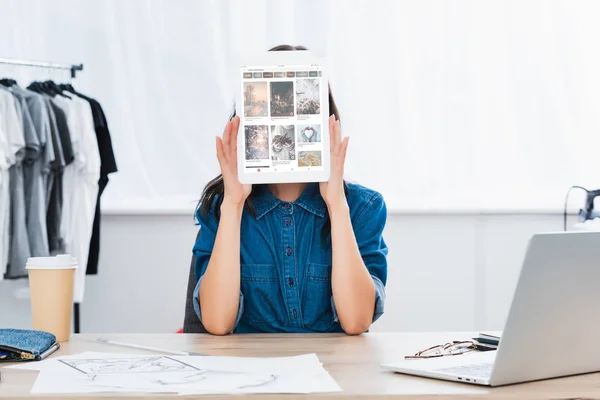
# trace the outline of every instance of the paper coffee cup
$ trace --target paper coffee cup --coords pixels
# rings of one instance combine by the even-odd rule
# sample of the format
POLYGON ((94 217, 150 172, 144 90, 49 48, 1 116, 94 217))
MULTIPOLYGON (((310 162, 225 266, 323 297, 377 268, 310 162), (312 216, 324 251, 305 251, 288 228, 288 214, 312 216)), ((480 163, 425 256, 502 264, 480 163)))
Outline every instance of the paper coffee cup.
POLYGON ((55 335, 58 342, 70 340, 71 324, 73 305, 73 296, 75 271, 78 266, 75 258, 69 255, 59 255, 54 257, 36 257, 28 259, 26 267, 29 277, 31 305, 33 329, 49 332, 55 335))

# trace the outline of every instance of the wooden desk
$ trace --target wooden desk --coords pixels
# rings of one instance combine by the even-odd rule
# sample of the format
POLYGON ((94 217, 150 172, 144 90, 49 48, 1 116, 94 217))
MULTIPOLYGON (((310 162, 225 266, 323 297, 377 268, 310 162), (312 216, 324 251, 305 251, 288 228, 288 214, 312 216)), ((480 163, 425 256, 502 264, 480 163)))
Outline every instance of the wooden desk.
MULTIPOLYGON (((452 340, 470 338, 471 333, 396 334, 370 333, 355 337, 333 334, 318 335, 294 334, 231 335, 222 338, 207 335, 141 334, 100 335, 115 340, 181 350, 189 350, 212 355, 274 357, 316 353, 326 368, 344 391, 339 393, 306 395, 236 395, 233 399, 298 399, 302 398, 321 399, 385 399, 417 397, 423 399, 471 399, 485 397, 499 399, 512 398, 541 399, 600 398, 600 373, 494 388, 488 388, 402 375, 383 371, 379 364, 401 359, 405 354, 413 353, 428 346, 452 340)), ((0 399, 21 399, 30 397, 30 390, 38 372, 3 369, 0 385, 0 399)), ((87 351, 120 352, 150 354, 144 351, 100 344, 88 341, 98 335, 75 335, 56 355, 72 354, 87 351)), ((96 398, 149 398, 154 397, 171 398, 167 395, 122 395, 103 394, 80 396, 57 396, 48 398, 74 398, 79 399, 96 398)), ((205 399, 222 399, 228 396, 201 396, 205 399)), ((192 398, 184 396, 171 396, 181 399, 192 398)))

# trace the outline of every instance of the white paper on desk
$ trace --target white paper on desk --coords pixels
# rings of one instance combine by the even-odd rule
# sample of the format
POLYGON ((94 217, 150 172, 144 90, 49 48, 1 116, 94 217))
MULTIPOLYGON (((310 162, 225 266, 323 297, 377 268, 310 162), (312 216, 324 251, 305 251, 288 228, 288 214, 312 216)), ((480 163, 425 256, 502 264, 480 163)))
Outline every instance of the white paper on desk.
POLYGON ((123 392, 201 394, 246 393, 304 393, 337 391, 342 390, 323 368, 316 355, 311 354, 294 357, 271 358, 217 357, 191 356, 142 355, 127 355, 111 353, 95 353, 90 352, 72 356, 58 357, 41 366, 39 376, 32 390, 32 394, 90 393, 123 392))
MULTIPOLYGON (((238 394, 263 393, 302 393, 333 392, 342 391, 339 386, 323 367, 316 354, 308 354, 292 357, 266 358, 242 357, 172 357, 176 359, 185 359, 187 363, 201 369, 224 372, 260 373, 270 375, 272 379, 259 385, 248 386, 229 391, 225 393, 238 394)), ((180 394, 190 395, 195 394, 210 394, 210 392, 190 388, 189 390, 180 391, 180 394)))
POLYGON ((155 373, 140 374, 92 375, 60 375, 48 373, 41 373, 35 383, 31 394, 65 394, 88 393, 129 392, 144 393, 175 393, 188 392, 213 394, 218 393, 230 393, 238 388, 257 387, 272 380, 272 375, 217 373, 210 371, 201 371, 194 373, 179 373, 181 372, 159 374, 155 373))
POLYGON ((56 362, 61 359, 93 358, 134 357, 139 357, 140 354, 105 353, 105 352, 84 352, 79 354, 58 356, 40 361, 35 361, 19 363, 10 366, 2 367, 8 369, 28 370, 37 371, 61 372, 69 371, 69 368, 62 363, 56 362))
POLYGON ((179 395, 191 395, 214 394, 216 393, 227 394, 300 394, 319 393, 338 392, 343 390, 327 372, 315 374, 283 375, 275 375, 268 381, 231 390, 220 392, 205 391, 190 387, 179 391, 179 395))
POLYGON ((139 392, 135 389, 129 389, 122 388, 118 389, 108 386, 97 386, 89 385, 89 378, 85 375, 58 374, 41 372, 32 387, 31 394, 66 394, 89 393, 118 392, 139 392))
POLYGON ((258 373, 283 375, 290 374, 312 374, 326 372, 316 354, 306 354, 292 357, 260 358, 252 357, 199 356, 192 357, 186 356, 171 356, 171 358, 182 361, 197 368, 218 371, 258 373))
MULTIPOLYGON (((173 356, 163 355, 189 364, 200 369, 209 369, 217 371, 245 372, 252 373, 283 374, 308 372, 306 373, 326 372, 316 354, 306 354, 301 356, 269 358, 241 357, 201 356, 173 356)), ((158 356, 156 355, 130 354, 97 352, 86 352, 73 355, 60 356, 37 362, 33 362, 9 366, 4 368, 42 371, 61 372, 65 371, 65 365, 56 361, 63 359, 82 359, 129 358, 158 356)))

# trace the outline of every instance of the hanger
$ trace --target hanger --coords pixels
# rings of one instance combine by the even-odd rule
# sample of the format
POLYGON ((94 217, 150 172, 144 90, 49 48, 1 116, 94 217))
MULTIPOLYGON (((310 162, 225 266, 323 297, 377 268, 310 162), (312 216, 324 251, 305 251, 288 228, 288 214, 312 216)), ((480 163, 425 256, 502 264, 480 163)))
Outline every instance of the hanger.
POLYGON ((47 83, 50 88, 50 90, 54 91, 55 94, 70 99, 72 98, 66 94, 64 94, 63 89, 60 87, 62 86, 57 84, 53 81, 47 81, 47 83))
POLYGON ((40 82, 35 81, 31 83, 30 83, 28 87, 26 88, 32 91, 34 91, 38 93, 42 93, 41 92, 39 85, 40 87, 40 82))
POLYGON ((60 84, 58 85, 60 89, 68 91, 74 93, 76 92, 73 86, 69 83, 67 84, 60 84))
POLYGON ((71 97, 63 93, 62 89, 54 82, 49 80, 42 82, 33 82, 29 85, 28 89, 35 91, 39 93, 44 93, 54 97, 55 96, 59 95, 66 98, 71 99, 71 97))
POLYGON ((42 82, 42 87, 45 89, 46 93, 56 96, 58 93, 58 92, 53 81, 49 80, 42 82))
POLYGON ((64 91, 71 93, 75 95, 79 95, 78 94, 74 88, 70 83, 66 84, 60 84, 58 85, 61 90, 64 91))
POLYGON ((4 86, 9 87, 17 85, 17 83, 14 79, 4 78, 2 79, 0 79, 0 84, 4 86))

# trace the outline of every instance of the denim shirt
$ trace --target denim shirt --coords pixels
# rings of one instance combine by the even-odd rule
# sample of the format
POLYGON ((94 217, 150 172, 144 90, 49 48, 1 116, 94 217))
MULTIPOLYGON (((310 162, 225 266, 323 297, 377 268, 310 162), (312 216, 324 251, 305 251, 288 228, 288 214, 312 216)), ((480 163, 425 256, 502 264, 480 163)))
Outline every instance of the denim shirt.
MULTIPOLYGON (((238 313, 234 333, 285 332, 343 332, 337 316, 331 285, 332 257, 331 237, 328 230, 324 236, 322 229, 329 217, 325 203, 320 194, 318 183, 310 183, 298 200, 292 203, 279 200, 264 186, 258 187, 251 199, 254 212, 245 208, 242 215, 240 248, 241 276, 230 279, 241 279, 241 289, 238 313)), ((382 315, 384 307, 388 249, 382 237, 387 215, 385 204, 381 194, 359 185, 349 184, 347 198, 352 224, 359 249, 365 264, 372 277, 376 292, 373 321, 382 315)), ((198 281, 194 293, 194 307, 199 318, 202 319, 199 303, 199 292, 201 279, 207 268, 215 240, 218 224, 212 209, 204 218, 197 213, 201 233, 193 249, 196 259, 195 274, 198 281)))

